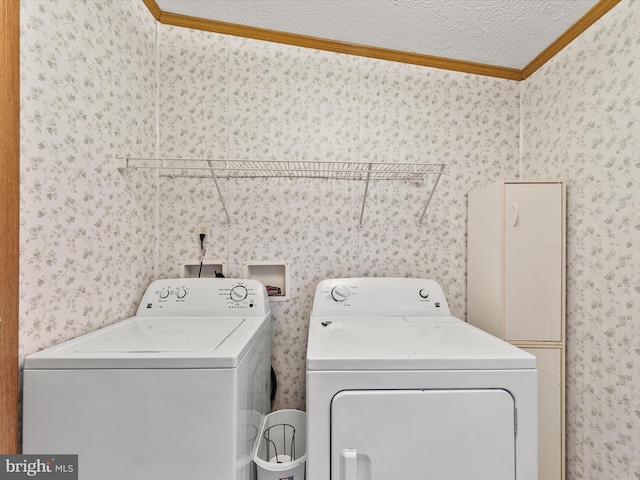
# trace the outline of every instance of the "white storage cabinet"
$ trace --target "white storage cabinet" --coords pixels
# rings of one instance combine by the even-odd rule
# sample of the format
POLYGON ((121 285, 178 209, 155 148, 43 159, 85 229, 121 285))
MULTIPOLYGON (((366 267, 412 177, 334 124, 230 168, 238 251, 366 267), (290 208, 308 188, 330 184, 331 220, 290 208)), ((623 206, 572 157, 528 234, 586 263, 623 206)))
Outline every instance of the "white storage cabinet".
POLYGON ((565 479, 565 413, 565 218, 566 190, 564 182, 559 180, 539 181, 504 180, 470 191, 468 199, 467 322, 526 350, 537 357, 539 392, 539 478, 547 480, 565 479))

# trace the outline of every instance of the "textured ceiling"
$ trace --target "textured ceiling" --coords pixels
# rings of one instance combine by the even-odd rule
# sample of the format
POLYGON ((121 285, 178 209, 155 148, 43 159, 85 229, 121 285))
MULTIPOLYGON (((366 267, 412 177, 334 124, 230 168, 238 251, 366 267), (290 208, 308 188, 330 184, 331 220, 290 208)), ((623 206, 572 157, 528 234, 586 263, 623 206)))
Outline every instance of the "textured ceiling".
POLYGON ((522 69, 596 4, 598 0, 155 0, 161 10, 165 12, 337 41, 497 66, 522 69))

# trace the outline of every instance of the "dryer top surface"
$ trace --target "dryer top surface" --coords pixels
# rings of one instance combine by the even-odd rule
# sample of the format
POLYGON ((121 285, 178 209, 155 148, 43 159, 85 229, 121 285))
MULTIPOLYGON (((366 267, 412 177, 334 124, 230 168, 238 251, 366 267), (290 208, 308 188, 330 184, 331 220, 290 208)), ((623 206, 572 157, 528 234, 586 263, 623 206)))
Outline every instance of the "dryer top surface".
POLYGON ((452 316, 407 317, 403 316, 368 317, 311 317, 307 355, 307 370, 441 370, 536 369, 535 357, 524 351, 470 325, 452 316))
POLYGON ((442 287, 432 279, 368 277, 322 280, 317 287, 310 321, 307 356, 307 370, 441 370, 536 369, 535 357, 452 316, 442 287))

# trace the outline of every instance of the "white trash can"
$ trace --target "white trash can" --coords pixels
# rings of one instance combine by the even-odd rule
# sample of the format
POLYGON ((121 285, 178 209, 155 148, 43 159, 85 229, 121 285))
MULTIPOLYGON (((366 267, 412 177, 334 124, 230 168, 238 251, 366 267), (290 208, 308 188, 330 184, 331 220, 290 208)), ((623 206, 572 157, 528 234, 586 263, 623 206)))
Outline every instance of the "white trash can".
POLYGON ((254 453, 253 459, 257 466, 257 472, 258 480, 304 480, 306 463, 306 413, 298 410, 288 409, 274 412, 267 415, 263 421, 254 453))

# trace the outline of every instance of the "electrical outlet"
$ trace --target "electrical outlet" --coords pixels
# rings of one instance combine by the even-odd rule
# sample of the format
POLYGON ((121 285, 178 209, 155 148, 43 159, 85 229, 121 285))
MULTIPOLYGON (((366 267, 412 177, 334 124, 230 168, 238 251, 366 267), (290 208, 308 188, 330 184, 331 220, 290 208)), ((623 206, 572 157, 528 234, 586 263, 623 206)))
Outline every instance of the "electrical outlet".
POLYGON ((206 236, 205 239, 207 242, 209 239, 209 228, 207 224, 201 223, 197 225, 197 230, 196 230, 198 242, 200 239, 200 234, 204 234, 206 236))

